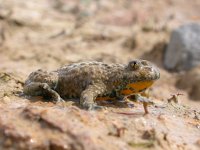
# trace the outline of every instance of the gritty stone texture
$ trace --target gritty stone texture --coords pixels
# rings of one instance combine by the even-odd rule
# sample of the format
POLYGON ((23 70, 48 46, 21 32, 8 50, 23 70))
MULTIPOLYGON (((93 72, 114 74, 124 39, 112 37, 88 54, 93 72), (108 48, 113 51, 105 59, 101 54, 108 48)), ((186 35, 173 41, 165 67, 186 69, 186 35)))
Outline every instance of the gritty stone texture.
MULTIPOLYGON (((108 64, 100 62, 84 62, 72 64, 66 66, 55 71, 50 72, 44 71, 40 69, 30 74, 28 78, 25 82, 24 93, 28 95, 34 96, 41 95, 45 97, 49 97, 56 101, 62 101, 62 98, 80 98, 80 102, 83 107, 87 109, 100 108, 94 102, 97 97, 107 97, 111 98, 116 97, 121 98, 121 97, 132 93, 136 94, 142 92, 151 85, 152 85, 153 81, 157 80, 160 76, 158 69, 153 65, 149 62, 144 60, 135 60, 128 63, 128 65, 118 64, 108 64), (143 86, 129 87, 129 84, 133 83, 135 84, 145 82, 143 86), (128 94, 121 94, 128 90, 128 94), (123 92, 121 91, 126 90, 123 92)), ((142 102, 146 100, 142 98, 142 102)))
POLYGON ((148 51, 157 43, 164 41, 169 38, 169 30, 173 29, 181 24, 193 21, 199 21, 199 15, 200 1, 185 1, 181 0, 171 1, 167 0, 159 1, 152 0, 144 1, 110 0, 93 1, 89 0, 36 0, 32 1, 24 0, 0 0, 0 69, 0 98, 0 120, 0 150, 82 150, 92 150, 96 149, 105 150, 133 150, 137 149, 170 150, 178 149, 193 150, 200 150, 200 143, 199 120, 196 119, 200 117, 200 103, 189 101, 188 94, 185 89, 179 92, 184 95, 179 97, 180 104, 175 104, 166 106, 164 102, 174 94, 178 93, 180 90, 173 86, 178 77, 163 69, 161 61, 158 61, 162 52, 148 51), (73 101, 66 99, 64 106, 45 101, 41 96, 33 97, 28 97, 20 96, 25 80, 30 73, 40 68, 52 71, 66 64, 88 60, 95 60, 110 63, 125 63, 135 58, 142 58, 153 62, 160 66, 161 78, 150 88, 150 94, 156 105, 149 106, 150 115, 144 115, 141 103, 133 103, 134 107, 123 106, 121 102, 117 105, 118 101, 100 101, 108 106, 105 111, 86 111, 77 107, 77 100, 73 101), (128 26, 118 26, 113 30, 116 24, 111 25, 107 20, 109 16, 114 18, 119 17, 112 14, 121 15, 120 19, 116 19, 117 22, 122 18, 132 17, 134 14, 133 23, 128 26), (130 35, 136 35, 137 44, 135 48, 131 50, 132 46, 127 45, 130 35), (146 32, 142 31, 142 27, 150 22, 150 31, 146 32), (163 30, 156 30, 161 25, 167 26, 167 31, 163 30), (53 5, 52 2, 59 3, 64 2, 60 5, 53 5), (8 77, 7 73, 11 73, 15 76, 8 77), (132 12, 131 16, 126 16, 127 12, 132 12), (194 113, 194 108, 198 112, 196 117, 194 113), (193 108, 181 107, 182 104, 193 108), (18 80, 17 76, 23 79, 18 80), (123 17, 121 12, 125 12, 123 17))
POLYGON ((184 25, 173 31, 171 37, 168 47, 165 54, 164 61, 164 65, 165 65, 167 69, 180 71, 181 70, 187 70, 195 66, 200 63, 200 24, 198 24, 192 23, 194 24, 190 24, 184 25))
POLYGON ((193 100, 200 100, 200 91, 199 93, 200 87, 200 66, 198 66, 194 68, 189 71, 188 71, 185 73, 178 79, 176 84, 178 88, 183 89, 187 91, 188 91, 188 92, 190 96, 193 100))

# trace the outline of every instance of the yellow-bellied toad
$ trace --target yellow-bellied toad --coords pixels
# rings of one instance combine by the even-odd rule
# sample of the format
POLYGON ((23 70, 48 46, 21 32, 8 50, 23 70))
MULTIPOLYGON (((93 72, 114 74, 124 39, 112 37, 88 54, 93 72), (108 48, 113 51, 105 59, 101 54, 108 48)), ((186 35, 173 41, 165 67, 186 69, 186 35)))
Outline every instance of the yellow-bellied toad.
MULTIPOLYGON (((49 97, 56 102, 64 100, 61 98, 80 98, 80 105, 84 108, 89 109, 97 109, 102 107, 95 104, 95 100, 103 99, 107 99, 115 97, 121 98, 127 95, 136 94, 140 93, 144 91, 153 84, 155 80, 159 79, 160 74, 156 66, 145 60, 133 60, 126 65, 120 64, 105 64, 107 63, 92 61, 94 62, 83 62, 71 64, 59 69, 55 71, 50 72, 44 71, 40 69, 36 71, 31 73, 25 83, 24 89, 24 93, 31 96, 35 96, 40 95, 45 97, 49 97)), ((148 102, 148 100, 140 96, 137 99, 143 102, 148 102)))

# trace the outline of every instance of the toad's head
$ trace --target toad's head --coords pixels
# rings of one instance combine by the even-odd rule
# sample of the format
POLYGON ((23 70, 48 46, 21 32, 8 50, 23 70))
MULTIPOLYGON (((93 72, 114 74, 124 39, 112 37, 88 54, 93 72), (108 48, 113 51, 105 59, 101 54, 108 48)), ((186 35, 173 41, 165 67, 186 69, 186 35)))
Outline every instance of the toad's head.
POLYGON ((124 79, 126 84, 127 83, 125 88, 122 92, 122 94, 127 95, 134 93, 138 93, 143 91, 150 87, 156 80, 160 78, 160 73, 157 67, 148 61, 144 60, 134 60, 129 62, 125 69, 125 74, 124 79))

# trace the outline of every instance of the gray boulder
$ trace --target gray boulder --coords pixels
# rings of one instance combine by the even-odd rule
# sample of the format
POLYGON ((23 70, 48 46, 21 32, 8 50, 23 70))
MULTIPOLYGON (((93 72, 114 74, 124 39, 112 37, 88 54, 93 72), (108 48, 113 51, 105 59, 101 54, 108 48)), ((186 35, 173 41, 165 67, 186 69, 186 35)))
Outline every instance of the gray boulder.
POLYGON ((172 32, 170 41, 165 53, 164 58, 164 64, 167 69, 172 70, 179 71, 184 70, 188 70, 197 65, 200 64, 200 24, 191 23, 191 24, 184 25, 176 29, 172 32))

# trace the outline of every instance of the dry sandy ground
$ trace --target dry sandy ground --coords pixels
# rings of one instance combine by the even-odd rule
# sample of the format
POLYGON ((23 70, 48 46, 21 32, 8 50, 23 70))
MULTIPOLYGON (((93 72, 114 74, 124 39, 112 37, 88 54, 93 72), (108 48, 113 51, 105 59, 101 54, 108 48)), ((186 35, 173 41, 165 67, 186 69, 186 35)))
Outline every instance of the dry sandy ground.
POLYGON ((200 18, 199 13, 200 1, 196 0, 191 1, 183 0, 172 1, 172 0, 155 1, 151 0, 147 1, 139 0, 103 0, 99 1, 81 0, 34 0, 30 1, 22 0, 18 1, 12 0, 7 1, 0 0, 0 115, 0 149, 42 149, 46 150, 53 149, 80 150, 85 149, 89 150, 102 149, 122 150, 135 149, 200 149, 200 102, 195 102, 190 99, 187 92, 176 88, 175 84, 180 75, 179 73, 171 73, 165 70, 162 64, 164 50, 169 40, 170 33, 172 29, 184 23, 193 22, 199 22, 200 18), (161 79, 154 84, 150 91, 151 97, 155 102, 156 106, 149 106, 150 114, 145 115, 141 104, 134 103, 134 108, 124 104, 119 104, 102 102, 108 108, 103 111, 86 111, 77 107, 77 100, 70 100, 63 104, 55 104, 46 101, 40 97, 29 98, 22 96, 22 91, 24 82, 27 76, 33 71, 40 68, 48 70, 53 70, 66 64, 86 60, 95 60, 116 63, 125 63, 136 58, 148 59, 159 66, 161 73, 161 79), (178 103, 166 101, 173 95, 178 93, 184 94, 178 97, 178 103))

